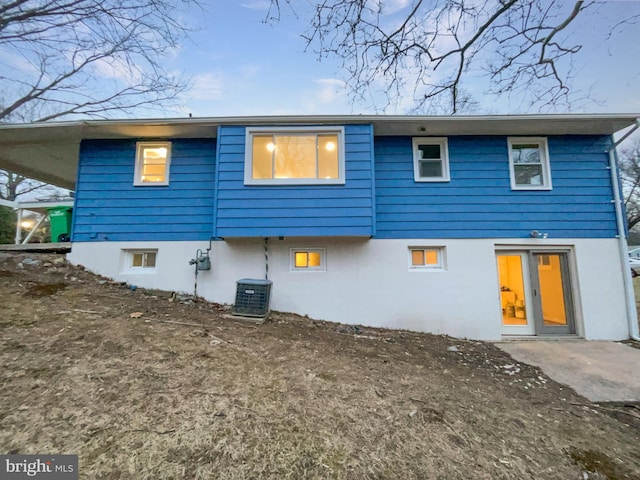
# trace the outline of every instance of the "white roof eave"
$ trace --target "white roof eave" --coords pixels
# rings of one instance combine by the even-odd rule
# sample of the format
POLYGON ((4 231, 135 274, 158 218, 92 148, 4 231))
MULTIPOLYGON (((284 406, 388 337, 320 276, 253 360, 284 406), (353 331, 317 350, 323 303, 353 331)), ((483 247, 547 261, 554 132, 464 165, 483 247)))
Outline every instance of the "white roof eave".
POLYGON ((95 120, 25 124, 0 124, 0 168, 12 171, 65 188, 73 189, 75 184, 80 142, 86 139, 153 138, 215 138, 219 127, 225 125, 247 126, 252 125, 325 125, 372 124, 375 135, 438 136, 473 135, 609 135, 633 125, 640 114, 553 114, 547 115, 402 116, 366 115, 264 116, 119 120, 95 120))

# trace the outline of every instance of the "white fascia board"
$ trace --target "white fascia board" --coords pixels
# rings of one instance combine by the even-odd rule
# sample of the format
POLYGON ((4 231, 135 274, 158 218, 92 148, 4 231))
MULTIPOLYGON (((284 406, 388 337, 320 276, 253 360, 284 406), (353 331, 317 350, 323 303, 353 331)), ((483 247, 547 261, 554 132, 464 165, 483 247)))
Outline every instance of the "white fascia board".
POLYGON ((227 125, 249 126, 270 125, 326 125, 373 124, 377 134, 430 135, 440 131, 444 135, 517 135, 522 131, 532 134, 612 134, 633 124, 640 116, 639 114, 567 114, 505 115, 472 115, 466 116, 444 115, 330 115, 254 116, 185 118, 118 120, 95 120, 22 124, 0 124, 0 144, 7 142, 14 144, 21 139, 30 141, 48 138, 68 139, 152 137, 173 138, 216 138, 217 127, 227 125))
POLYGON ((85 139, 139 138, 144 139, 199 138, 216 138, 219 126, 272 126, 373 124, 375 135, 429 136, 437 137, 461 135, 541 136, 550 135, 610 135, 634 124, 640 114, 554 114, 546 115, 402 116, 365 115, 269 116, 149 119, 127 120, 95 120, 22 124, 0 124, 0 168, 12 171, 65 188, 74 189, 75 184, 80 142, 85 139))
POLYGON ((44 201, 40 202, 36 201, 30 202, 15 202, 15 208, 20 209, 35 211, 43 211, 48 208, 63 207, 67 207, 71 208, 75 205, 73 200, 68 201, 44 201))

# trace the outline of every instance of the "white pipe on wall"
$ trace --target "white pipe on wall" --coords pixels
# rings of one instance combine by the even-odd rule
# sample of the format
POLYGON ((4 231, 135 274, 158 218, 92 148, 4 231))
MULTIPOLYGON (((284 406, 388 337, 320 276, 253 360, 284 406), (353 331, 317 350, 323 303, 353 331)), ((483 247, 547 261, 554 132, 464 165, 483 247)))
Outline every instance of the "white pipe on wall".
POLYGON ((626 220, 623 215, 622 200, 618 175, 616 147, 621 143, 640 127, 640 118, 631 130, 616 142, 615 141, 609 151, 609 165, 614 196, 615 211, 618 234, 618 242, 621 266, 622 266, 626 309, 629 328, 629 335, 632 340, 640 341, 640 337, 638 329, 638 321, 636 304, 628 257, 628 248, 625 231, 626 220))

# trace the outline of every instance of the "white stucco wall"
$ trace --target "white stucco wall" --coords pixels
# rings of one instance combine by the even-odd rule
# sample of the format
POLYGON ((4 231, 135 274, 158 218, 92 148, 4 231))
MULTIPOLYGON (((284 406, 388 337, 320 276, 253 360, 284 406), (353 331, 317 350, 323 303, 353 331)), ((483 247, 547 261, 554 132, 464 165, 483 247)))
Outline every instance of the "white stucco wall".
MULTIPOLYGON (((306 314, 313 318, 353 324, 406 329, 477 339, 496 340, 501 338, 501 310, 495 252, 497 248, 572 248, 571 263, 576 311, 577 333, 589 339, 623 339, 628 337, 621 268, 615 239, 593 240, 578 239, 558 241, 533 239, 520 241, 488 239, 470 240, 414 240, 316 239, 270 239, 269 244, 269 279, 274 281, 270 309, 306 314), (410 271, 408 246, 445 246, 445 268, 441 271, 410 271), (290 271, 290 251, 292 247, 326 248, 326 272, 290 271)), ((103 275, 144 287, 193 293, 194 268, 188 264, 198 248, 205 250, 209 242, 90 242, 73 244, 69 260, 103 275), (156 273, 131 274, 125 271, 123 249, 145 249, 158 249, 156 273)), ((232 304, 235 300, 236 281, 243 278, 264 278, 265 270, 264 242, 260 238, 213 242, 211 271, 200 272, 198 279, 198 294, 213 302, 232 304)))

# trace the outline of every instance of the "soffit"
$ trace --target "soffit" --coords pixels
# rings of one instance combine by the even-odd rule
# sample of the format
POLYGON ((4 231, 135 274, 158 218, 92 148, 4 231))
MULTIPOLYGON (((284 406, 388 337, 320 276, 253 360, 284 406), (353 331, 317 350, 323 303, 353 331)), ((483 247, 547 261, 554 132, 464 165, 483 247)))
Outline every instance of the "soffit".
POLYGON ((188 118, 124 120, 92 120, 76 122, 55 122, 36 124, 0 125, 0 168, 12 171, 66 188, 73 189, 75 185, 80 142, 85 139, 152 138, 215 138, 220 126, 338 125, 355 124, 373 125, 374 135, 441 136, 468 135, 610 135, 634 124, 639 115, 627 114, 581 114, 577 115, 507 115, 485 116, 396 116, 362 115, 276 116, 188 118))

